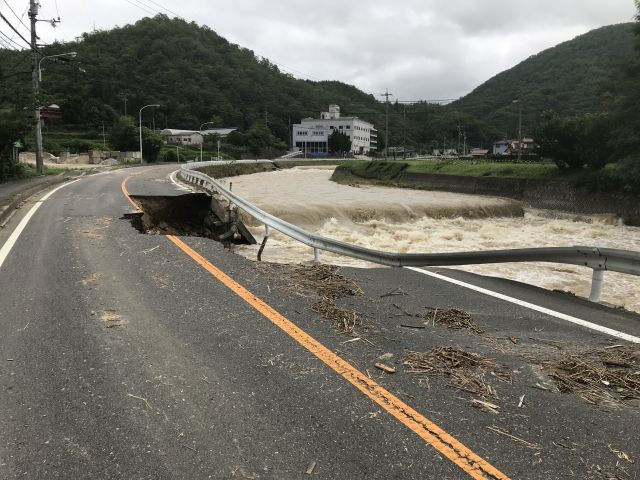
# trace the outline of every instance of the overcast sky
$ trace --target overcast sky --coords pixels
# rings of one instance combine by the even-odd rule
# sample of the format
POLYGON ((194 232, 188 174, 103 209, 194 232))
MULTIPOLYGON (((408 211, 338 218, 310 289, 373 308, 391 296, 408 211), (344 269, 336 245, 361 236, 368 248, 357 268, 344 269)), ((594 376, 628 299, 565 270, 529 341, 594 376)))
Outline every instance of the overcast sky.
MULTIPOLYGON (((460 97, 491 77, 542 50, 601 26, 631 21, 635 11, 633 0, 359 0, 349 2, 334 0, 312 2, 295 0, 45 0, 41 0, 41 18, 61 16, 62 22, 55 30, 45 23, 38 23, 39 34, 44 41, 68 40, 86 31, 121 26, 160 12, 206 25, 230 41, 247 48, 279 65, 282 70, 301 78, 341 80, 376 95, 388 89, 398 100, 443 99, 460 97)), ((0 11, 17 23, 7 4, 21 17, 29 0, 1 0, 0 11)), ((7 25, 2 24, 0 30, 9 34, 7 25)))

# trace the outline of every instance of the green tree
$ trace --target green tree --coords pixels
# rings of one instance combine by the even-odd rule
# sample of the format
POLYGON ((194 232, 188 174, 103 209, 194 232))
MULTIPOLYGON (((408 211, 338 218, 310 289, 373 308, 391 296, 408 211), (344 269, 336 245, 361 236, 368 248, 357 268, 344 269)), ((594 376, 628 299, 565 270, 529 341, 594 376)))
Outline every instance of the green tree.
POLYGON ((114 150, 123 151, 135 151, 139 150, 139 138, 138 130, 131 117, 120 116, 111 129, 109 139, 109 144, 114 150))
POLYGON ((151 130, 143 126, 142 131, 142 153, 144 159, 150 162, 155 162, 159 155, 162 145, 162 140, 160 136, 156 134, 151 130))
POLYGON ((163 155, 163 161, 168 163, 172 163, 177 161, 178 160, 176 150, 175 152, 172 148, 171 150, 167 150, 163 155))
POLYGON ((551 158, 560 169, 572 169, 581 168, 586 165, 595 170, 602 168, 611 160, 612 156, 609 140, 611 136, 612 124, 609 114, 588 114, 577 117, 562 117, 551 110, 543 114, 542 120, 534 133, 538 144, 538 152, 542 157, 551 158))
POLYGON ((331 153, 336 154, 345 154, 350 152, 352 143, 348 135, 345 134, 336 129, 329 135, 328 142, 328 148, 331 153))
POLYGON ((0 182, 16 176, 20 176, 21 168, 19 164, 13 160, 13 146, 15 142, 22 139, 28 129, 28 123, 22 118, 13 111, 8 111, 0 109, 0 182))

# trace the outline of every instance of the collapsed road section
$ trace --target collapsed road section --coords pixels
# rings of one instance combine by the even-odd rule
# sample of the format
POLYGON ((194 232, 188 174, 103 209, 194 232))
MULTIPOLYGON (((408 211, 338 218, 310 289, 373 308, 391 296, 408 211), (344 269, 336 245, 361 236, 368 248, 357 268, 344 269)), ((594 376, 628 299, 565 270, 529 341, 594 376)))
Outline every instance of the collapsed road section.
POLYGON ((256 240, 248 230, 240 218, 236 209, 223 204, 205 193, 192 193, 178 196, 159 196, 139 195, 131 197, 139 206, 142 211, 125 215, 139 232, 146 234, 188 236, 211 238, 226 245, 235 244, 255 244, 256 240))

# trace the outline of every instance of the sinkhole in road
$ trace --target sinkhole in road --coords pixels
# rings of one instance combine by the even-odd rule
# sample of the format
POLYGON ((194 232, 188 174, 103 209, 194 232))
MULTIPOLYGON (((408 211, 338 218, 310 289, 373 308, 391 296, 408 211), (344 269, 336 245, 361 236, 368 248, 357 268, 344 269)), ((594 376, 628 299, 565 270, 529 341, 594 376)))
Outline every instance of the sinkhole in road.
POLYGON ((223 205, 205 193, 193 193, 176 196, 150 196, 132 195, 131 197, 140 208, 140 212, 125 214, 125 218, 129 220, 134 228, 143 234, 162 235, 191 236, 209 238, 220 242, 225 245, 236 244, 256 244, 255 240, 239 218, 236 211, 223 205))

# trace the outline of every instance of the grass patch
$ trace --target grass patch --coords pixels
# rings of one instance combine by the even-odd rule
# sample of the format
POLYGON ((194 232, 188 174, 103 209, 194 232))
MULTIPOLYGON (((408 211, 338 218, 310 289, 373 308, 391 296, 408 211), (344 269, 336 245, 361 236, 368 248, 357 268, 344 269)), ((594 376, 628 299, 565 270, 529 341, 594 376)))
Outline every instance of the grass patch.
MULTIPOLYGON (((30 178, 34 177, 39 176, 37 172, 36 168, 30 165, 23 164, 23 174, 19 178, 30 178)), ((44 166, 44 175, 58 175, 69 171, 68 169, 55 167, 50 167, 44 166)))
POLYGON ((547 179, 559 177, 559 171, 555 164, 543 163, 501 163, 449 160, 451 161, 408 161, 407 173, 425 173, 462 176, 492 177, 538 179, 547 179))

